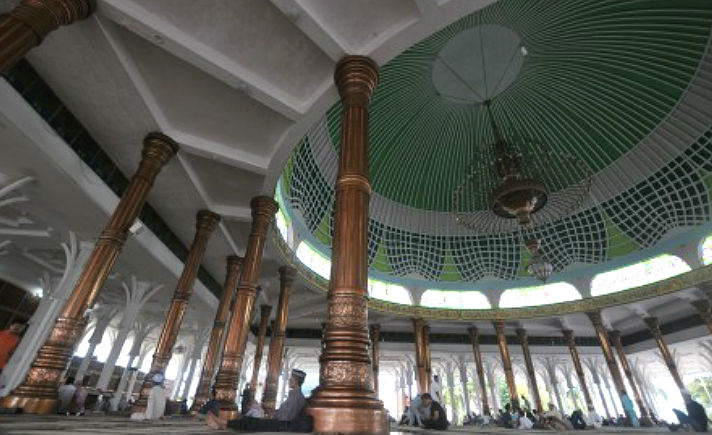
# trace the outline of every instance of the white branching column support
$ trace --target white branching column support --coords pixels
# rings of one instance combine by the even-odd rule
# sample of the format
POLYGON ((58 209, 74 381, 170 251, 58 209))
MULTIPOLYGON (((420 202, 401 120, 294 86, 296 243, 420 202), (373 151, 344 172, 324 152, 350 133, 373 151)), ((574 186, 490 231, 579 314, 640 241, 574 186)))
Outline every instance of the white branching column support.
POLYGON ((39 305, 29 322, 29 325, 22 339, 3 371, 4 386, 0 390, 0 396, 3 396, 19 385, 25 377, 39 348, 46 340, 58 316, 77 280, 93 248, 93 244, 85 242, 79 242, 75 234, 70 232, 68 242, 61 244, 65 257, 65 265, 62 275, 56 281, 47 276, 42 281, 43 296, 39 305))
POLYGON ((191 362, 187 378, 185 381, 185 386, 183 390, 182 399, 186 401, 189 395, 195 373, 197 363, 201 358, 203 346, 211 329, 206 328, 196 332, 194 337, 193 348, 191 356, 191 362))
POLYGON ((447 361, 445 365, 446 377, 449 398, 451 411, 451 420, 453 424, 456 424, 458 420, 457 410, 455 401, 455 397, 454 393, 455 387, 454 377, 456 365, 453 361, 447 361))
POLYGON ((123 316, 119 326, 117 337, 112 346, 110 353, 105 361, 95 388, 103 391, 107 389, 110 381, 114 372, 114 368, 130 332, 135 325, 137 317, 141 309, 151 297, 163 287, 162 285, 153 286, 149 283, 143 282, 139 282, 135 276, 132 276, 130 283, 122 283, 122 287, 125 297, 125 304, 122 311, 123 316))
POLYGON ((558 409, 563 412, 564 411, 563 404, 559 390, 558 385, 557 375, 556 373, 559 361, 552 357, 546 357, 541 360, 542 364, 546 370, 549 380, 552 389, 557 402, 558 409))
POLYGON ((500 401, 496 391, 497 391, 497 386, 495 378, 495 372, 497 365, 497 363, 491 360, 485 360, 485 364, 484 366, 485 372, 489 386, 490 394, 492 401, 492 406, 494 410, 500 409, 500 401))
POLYGON ((85 376, 93 357, 96 348, 102 341, 105 332, 111 321, 118 311, 116 308, 107 306, 100 306, 94 311, 95 321, 94 330, 89 340, 89 346, 86 353, 74 377, 80 382, 85 376))
POLYGON ((136 365, 136 370, 134 370, 129 382, 126 392, 126 397, 127 401, 132 397, 140 368, 142 367, 144 362, 146 358, 153 349, 151 346, 146 345, 142 347, 140 355, 138 361, 136 365))
POLYGON ((138 321, 134 326, 133 333, 133 341, 132 346, 129 352, 129 359, 122 373, 117 390, 112 400, 112 410, 117 410, 119 399, 125 395, 128 402, 127 388, 129 381, 129 377, 133 364, 140 355, 144 341, 148 335, 154 328, 155 324, 147 322, 138 321))
POLYGON ((471 413, 470 400, 470 396, 467 387, 467 375, 468 377, 467 368, 467 360, 465 355, 460 355, 457 363, 458 367, 463 394, 463 400, 465 407, 466 414, 469 416, 471 413))
POLYGON ((594 385, 595 384, 599 394, 600 399, 603 405, 607 420, 611 418, 611 414, 608 407, 601 385, 601 379, 598 368, 597 363, 594 359, 590 358, 583 361, 586 366, 591 374, 594 385))

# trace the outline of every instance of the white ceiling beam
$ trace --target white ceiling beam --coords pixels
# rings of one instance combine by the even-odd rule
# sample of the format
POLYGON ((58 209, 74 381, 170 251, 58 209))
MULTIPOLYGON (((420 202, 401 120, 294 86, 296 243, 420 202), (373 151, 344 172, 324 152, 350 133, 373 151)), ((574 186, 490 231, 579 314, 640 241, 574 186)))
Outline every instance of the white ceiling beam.
POLYGON ((0 235, 11 236, 39 237, 50 237, 51 233, 47 230, 17 229, 19 228, 0 228, 0 235))
POLYGON ((251 222, 252 219, 251 214, 251 209, 248 207, 244 207, 232 205, 222 204, 211 204, 211 211, 212 211, 220 215, 224 219, 228 220, 232 220, 244 222, 251 222))
POLYGON ((159 40, 163 49, 234 88, 243 92, 250 97, 289 119, 296 120, 309 108, 303 102, 232 59, 203 43, 165 19, 149 11, 131 0, 100 0, 97 10, 100 14, 125 27, 153 43, 159 40))
POLYGON ((347 54, 352 52, 352 47, 337 34, 329 30, 315 18, 306 2, 299 0, 271 0, 275 7, 276 7, 315 44, 334 61, 337 61, 347 54))
POLYGON ((181 151, 209 158, 233 166, 259 174, 265 174, 269 164, 268 160, 240 150, 236 147, 228 146, 221 143, 200 138, 182 131, 172 126, 163 112, 156 98, 140 72, 131 56, 112 30, 101 18, 97 18, 97 22, 124 69, 162 132, 168 135, 181 145, 181 151))

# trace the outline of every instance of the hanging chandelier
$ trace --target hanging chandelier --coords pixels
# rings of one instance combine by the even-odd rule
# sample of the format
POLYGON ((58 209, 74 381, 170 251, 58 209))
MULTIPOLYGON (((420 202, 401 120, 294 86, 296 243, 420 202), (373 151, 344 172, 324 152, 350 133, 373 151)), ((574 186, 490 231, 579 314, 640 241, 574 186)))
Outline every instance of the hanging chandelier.
POLYGON ((526 269, 528 273, 543 282, 546 282, 553 272, 553 265, 547 261, 542 257, 540 249, 541 247, 541 243, 539 239, 534 238, 526 241, 526 246, 532 256, 532 259, 526 269))
POLYGON ((527 231, 546 223, 566 217, 584 204, 590 193, 592 172, 585 162, 564 152, 554 151, 541 142, 501 128, 496 122, 491 109, 491 99, 484 102, 484 111, 491 128, 493 140, 483 145, 478 156, 471 162, 462 180, 452 193, 452 215, 457 223, 479 234, 496 234, 517 231, 527 231))

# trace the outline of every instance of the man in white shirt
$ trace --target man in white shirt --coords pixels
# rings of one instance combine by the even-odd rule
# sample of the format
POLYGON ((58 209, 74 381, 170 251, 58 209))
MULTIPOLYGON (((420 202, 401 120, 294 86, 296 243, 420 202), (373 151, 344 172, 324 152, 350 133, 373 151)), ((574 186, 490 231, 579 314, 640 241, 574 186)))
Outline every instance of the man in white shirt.
POLYGON ((441 397, 440 394, 442 387, 440 383, 440 380, 438 375, 434 375, 430 387, 430 395, 434 401, 439 402, 437 403, 442 403, 441 397))
POLYGON ((151 379, 153 386, 148 397, 146 410, 142 413, 134 413, 131 415, 131 419, 136 420, 156 420, 161 418, 164 416, 166 405, 166 392, 163 387, 164 375, 156 372, 151 379))
POLYGON ((59 398, 57 413, 64 414, 68 412, 68 406, 76 390, 75 381, 74 377, 68 377, 65 382, 58 390, 58 400, 59 398))

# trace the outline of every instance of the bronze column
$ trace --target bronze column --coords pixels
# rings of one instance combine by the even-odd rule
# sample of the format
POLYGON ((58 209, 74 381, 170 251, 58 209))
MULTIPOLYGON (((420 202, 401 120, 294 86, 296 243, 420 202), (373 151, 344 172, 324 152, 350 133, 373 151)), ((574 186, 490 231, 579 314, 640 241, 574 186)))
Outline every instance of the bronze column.
POLYGON ((343 112, 339 167, 335 189, 334 222, 332 245, 332 264, 328 295, 328 312, 323 351, 320 358, 320 385, 314 392, 307 412, 314 417, 314 432, 351 434, 380 433, 387 430, 384 408, 373 390, 373 375, 369 352, 367 292, 368 266, 367 252, 368 210, 371 189, 368 177, 368 106, 378 80, 378 67, 371 59, 361 56, 347 56, 338 62, 334 76, 342 101, 343 112))
POLYGON ((502 361, 503 369, 510 396, 510 401, 512 406, 518 406, 518 396, 512 367, 506 339, 504 322, 500 320, 495 320, 493 323, 497 335, 497 339, 502 361))
POLYGON ((133 408, 133 412, 144 412, 147 405, 147 399, 152 387, 151 377, 155 374, 164 374, 172 355, 172 351, 180 329, 190 299, 201 262, 207 247, 208 240, 220 220, 220 216, 208 210, 200 210, 196 217, 196 232, 182 272, 175 289, 172 301, 169 307, 167 317, 157 343, 151 367, 141 388, 139 398, 133 408))
MULTIPOLYGON (((611 347, 607 332, 603 324, 601 313, 600 311, 590 311, 586 313, 593 325, 600 343, 604 358, 608 367, 616 389, 619 395, 627 394, 626 393, 624 382, 611 347)), ((627 417, 631 420, 631 416, 626 412, 627 417)))
POLYGON ((585 380, 585 376, 575 342, 573 331, 567 329, 562 331, 564 337, 570 352, 574 367, 584 398, 587 408, 593 408, 593 402, 585 380))
POLYGON ((647 408, 645 406, 636 383, 629 363, 623 349, 619 331, 614 330, 609 332, 609 339, 612 341, 618 355, 619 360, 631 388, 633 392, 634 398, 640 410, 641 418, 649 416, 647 408))
POLYGON ((371 347, 372 353, 372 364, 374 384, 373 385, 374 392, 378 395, 379 387, 378 383, 379 375, 379 364, 380 360, 379 355, 380 324, 373 324, 370 328, 371 347))
POLYGON ((705 323, 712 334, 712 306, 707 298, 703 298, 696 300, 690 302, 693 307, 705 323))
POLYGON ((420 318, 413 319, 414 331, 415 358, 416 372, 416 378, 418 385, 418 394, 423 394, 429 392, 427 377, 425 358, 425 351, 424 328, 425 324, 424 320, 420 318))
POLYGON ((256 398, 256 391, 263 352, 265 337, 269 319, 271 313, 272 307, 264 304, 260 306, 260 322, 254 358, 253 361, 253 369, 250 384, 250 389, 256 398))
POLYGON ((220 417, 230 419, 237 417, 239 413, 235 402, 240 373, 249 331, 250 319, 257 291, 257 281, 267 232, 277 210, 277 203, 269 196, 260 196, 252 199, 251 203, 252 213, 252 223, 250 236, 247 244, 243 267, 233 308, 233 312, 224 346, 222 359, 215 383, 216 397, 220 403, 220 417))
POLYGON ((242 257, 236 256, 229 256, 227 259, 227 271, 223 291, 216 313, 213 327, 211 333, 195 398, 191 407, 191 412, 196 413, 205 402, 209 400, 210 396, 210 389, 215 371, 218 354, 226 323, 234 296, 238 277, 243 261, 242 257))
POLYGON ((430 344, 430 326, 426 323, 423 327, 423 338, 424 360, 425 369, 426 377, 426 392, 430 392, 432 380, 433 380, 432 375, 431 347, 430 344))
POLYGON ((541 401, 537 384, 536 375, 529 348, 527 333, 524 328, 518 328, 516 331, 519 340, 521 344, 526 368, 528 377, 533 390, 531 393, 535 405, 537 410, 543 410, 542 403, 541 401))
POLYGON ((479 335, 477 327, 473 326, 467 329, 470 335, 474 358, 480 389, 482 408, 482 414, 488 414, 490 410, 487 398, 485 379, 484 371, 483 367, 482 356, 479 345, 479 335))
MULTIPOLYGON (((657 319, 656 317, 647 317, 643 319, 650 330, 662 355, 663 359, 673 378, 673 379, 681 392, 685 389, 682 379, 678 371, 676 363, 665 341, 657 319)), ((621 341, 619 337, 617 341, 621 341)))
POLYGON ((178 150, 177 144, 170 138, 160 133, 149 133, 144 140, 141 160, 138 168, 128 185, 107 224, 102 231, 86 264, 75 286, 46 341, 39 351, 23 383, 7 396, 0 400, 0 406, 7 408, 22 408, 25 413, 52 413, 56 412, 57 390, 75 347, 86 325, 86 312, 94 303, 115 263, 128 234, 129 229, 139 214, 156 177, 161 169, 178 150))
POLYGON ((87 18, 95 9, 95 0, 23 0, 13 9, 0 17, 0 75, 4 72, 27 53, 31 49, 40 44, 44 37, 61 26, 70 24, 78 20, 87 18))
POLYGON ((274 415, 276 403, 278 381, 282 364, 284 349, 285 335, 289 312, 289 299, 294 279, 296 275, 296 270, 288 266, 283 266, 279 268, 280 280, 280 294, 270 344, 267 365, 267 373, 262 398, 262 404, 266 417, 270 418, 274 415))

